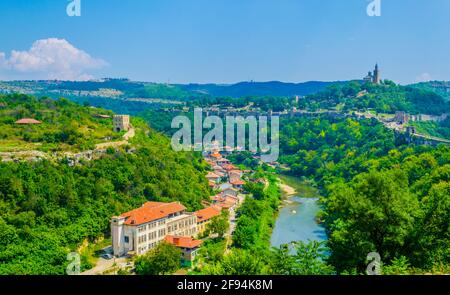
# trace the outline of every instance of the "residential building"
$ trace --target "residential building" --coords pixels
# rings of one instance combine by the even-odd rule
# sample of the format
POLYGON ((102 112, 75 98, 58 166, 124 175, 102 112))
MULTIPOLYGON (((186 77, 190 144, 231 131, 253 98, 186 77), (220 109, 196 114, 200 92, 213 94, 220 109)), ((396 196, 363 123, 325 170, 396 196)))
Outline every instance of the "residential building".
POLYGON ((165 236, 165 241, 179 248, 182 252, 181 259, 181 263, 182 267, 191 267, 193 264, 199 248, 202 242, 202 241, 194 239, 190 237, 180 237, 171 235, 165 236))
POLYGON ((244 184, 246 183, 243 180, 239 179, 234 179, 236 180, 231 180, 230 183, 235 189, 242 189, 244 184))
POLYGON ((141 207, 111 218, 111 230, 113 251, 114 255, 119 256, 130 254, 135 254, 140 255, 155 247, 160 242, 164 239, 166 235, 183 236, 194 236, 197 232, 196 216, 192 213, 187 213, 185 207, 178 202, 167 203, 155 202, 147 202, 141 207))
POLYGON ((220 215, 221 213, 221 208, 217 206, 212 206, 205 208, 198 211, 194 212, 197 218, 197 230, 198 234, 202 234, 206 229, 207 225, 210 223, 213 218, 220 215))
POLYGON ((220 176, 213 172, 208 172, 206 176, 206 178, 210 181, 214 182, 215 183, 219 183, 221 178, 220 177, 220 176))
POLYGON ((236 197, 238 196, 238 190, 231 187, 228 187, 223 190, 222 190, 221 194, 224 195, 230 195, 236 197))

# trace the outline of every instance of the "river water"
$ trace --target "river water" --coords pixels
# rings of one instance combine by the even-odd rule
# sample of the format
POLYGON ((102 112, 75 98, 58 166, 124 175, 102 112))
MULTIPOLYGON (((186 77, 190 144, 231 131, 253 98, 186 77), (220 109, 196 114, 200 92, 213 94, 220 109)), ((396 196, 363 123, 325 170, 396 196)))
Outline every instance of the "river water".
POLYGON ((320 209, 317 198, 305 198, 294 196, 288 199, 288 200, 280 210, 271 238, 271 245, 277 247, 282 244, 287 244, 293 241, 303 241, 307 242, 308 240, 325 241, 327 238, 324 228, 316 222, 316 216, 320 209))

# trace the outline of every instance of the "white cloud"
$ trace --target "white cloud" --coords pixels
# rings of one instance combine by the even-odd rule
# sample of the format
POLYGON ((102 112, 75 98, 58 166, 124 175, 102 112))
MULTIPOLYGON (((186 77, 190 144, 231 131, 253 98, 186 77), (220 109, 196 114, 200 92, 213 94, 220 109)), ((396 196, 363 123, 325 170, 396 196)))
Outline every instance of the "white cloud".
POLYGON ((422 73, 422 74, 417 77, 416 76, 415 82, 417 83, 430 81, 432 80, 432 76, 428 73, 422 73))
POLYGON ((50 38, 35 41, 28 51, 19 51, 13 50, 8 58, 4 53, 0 52, 0 68, 6 71, 10 76, 19 77, 23 79, 47 79, 70 80, 87 80, 93 78, 87 71, 100 69, 108 65, 104 60, 91 57, 88 53, 75 47, 64 39, 50 38))

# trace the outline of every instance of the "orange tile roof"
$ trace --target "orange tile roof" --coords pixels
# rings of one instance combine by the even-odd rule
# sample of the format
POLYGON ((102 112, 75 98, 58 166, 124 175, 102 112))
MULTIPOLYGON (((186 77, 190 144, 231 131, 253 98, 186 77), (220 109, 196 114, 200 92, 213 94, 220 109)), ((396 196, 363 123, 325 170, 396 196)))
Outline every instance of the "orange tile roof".
POLYGON ((197 216, 197 222, 201 222, 207 220, 208 220, 216 216, 219 216, 221 211, 219 208, 211 206, 197 211, 193 213, 197 216))
POLYGON ((222 157, 220 153, 214 153, 210 155, 213 157, 219 159, 222 157))
POLYGON ((202 241, 200 240, 196 240, 190 237, 174 236, 169 235, 165 237, 165 241, 175 246, 185 248, 195 248, 201 245, 202 241))
POLYGON ((227 164, 226 166, 225 164, 223 168, 228 171, 230 171, 236 169, 236 167, 232 164, 227 164))
POLYGON ((219 178, 219 177, 216 173, 212 172, 208 172, 206 176, 208 178, 219 178))
POLYGON ((230 182, 232 185, 243 185, 246 183, 242 180, 238 179, 236 180, 234 180, 230 182))
POLYGON ((31 118, 25 118, 21 119, 15 122, 15 124, 39 124, 43 123, 39 121, 31 118))
POLYGON ((150 222, 154 220, 160 219, 174 213, 186 210, 186 208, 181 204, 177 202, 168 203, 156 202, 147 202, 141 207, 119 215, 126 218, 124 224, 131 225, 138 225, 150 222))
POLYGON ((225 202, 220 202, 222 203, 218 203, 218 206, 222 207, 224 209, 228 209, 234 206, 234 204, 233 203, 225 202))

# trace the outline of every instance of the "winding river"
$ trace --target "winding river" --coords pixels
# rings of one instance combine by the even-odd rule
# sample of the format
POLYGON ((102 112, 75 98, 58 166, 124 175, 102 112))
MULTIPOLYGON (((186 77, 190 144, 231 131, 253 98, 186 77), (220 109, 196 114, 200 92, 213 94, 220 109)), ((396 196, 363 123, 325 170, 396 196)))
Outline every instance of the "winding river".
POLYGON ((316 216, 320 208, 318 202, 318 198, 308 198, 296 196, 292 196, 288 200, 284 201, 284 205, 280 210, 271 238, 271 245, 277 247, 282 244, 286 244, 295 241, 303 241, 307 242, 308 240, 325 241, 327 238, 324 228, 316 222, 316 216))

